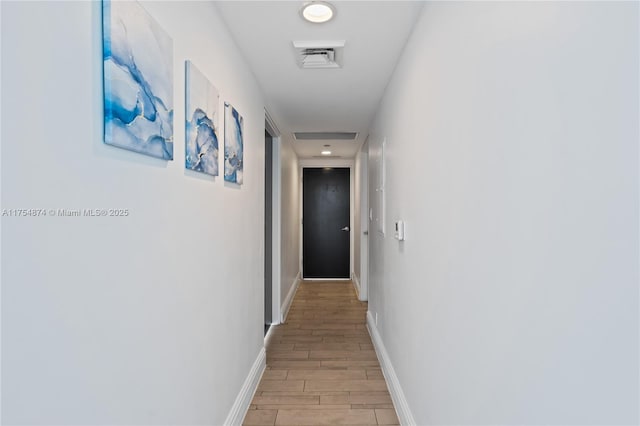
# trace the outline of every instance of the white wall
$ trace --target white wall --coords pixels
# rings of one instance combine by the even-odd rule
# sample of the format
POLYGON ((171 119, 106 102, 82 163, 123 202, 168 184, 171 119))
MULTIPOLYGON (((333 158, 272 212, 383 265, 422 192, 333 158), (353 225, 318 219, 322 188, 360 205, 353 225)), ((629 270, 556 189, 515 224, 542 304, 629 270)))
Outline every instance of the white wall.
POLYGON ((387 138, 386 229, 399 217, 407 221, 406 243, 371 231, 370 312, 378 314, 378 328, 417 424, 638 424, 638 216, 638 4, 605 2, 427 2, 384 97, 370 136, 372 190, 380 172, 380 145, 387 138))
POLYGON ((287 298, 291 295, 295 284, 300 277, 300 200, 299 196, 300 178, 298 158, 291 144, 289 136, 283 135, 281 146, 281 210, 282 214, 281 235, 281 305, 287 302, 287 298))
POLYGON ((250 71, 238 53, 214 6, 205 2, 146 2, 142 3, 174 40, 175 102, 175 161, 165 162, 102 144, 101 21, 100 2, 2 2, 2 208, 122 208, 131 211, 127 218, 2 217, 2 421, 7 424, 222 424, 263 344, 263 210, 264 114, 262 97, 250 71), (240 189, 184 170, 184 59, 191 59, 219 90, 222 99, 231 102, 245 118, 245 182, 240 189))

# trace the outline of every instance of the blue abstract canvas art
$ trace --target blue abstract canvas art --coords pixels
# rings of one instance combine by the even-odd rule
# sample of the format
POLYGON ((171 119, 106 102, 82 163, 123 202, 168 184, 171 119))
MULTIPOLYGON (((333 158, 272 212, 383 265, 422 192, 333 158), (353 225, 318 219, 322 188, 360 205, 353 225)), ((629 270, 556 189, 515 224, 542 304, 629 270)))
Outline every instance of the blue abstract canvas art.
POLYGON ((208 80, 190 61, 186 61, 186 116, 185 168, 214 176, 218 175, 218 159, 219 153, 218 134, 218 113, 219 95, 217 90, 208 80))
POLYGON ((243 183, 243 119, 236 109, 229 104, 225 102, 225 132, 224 165, 224 180, 230 182, 241 184, 243 183))
POLYGON ((103 43, 105 143, 111 145, 168 160, 173 160, 173 48, 171 39, 137 1, 115 1, 103 0, 103 43))

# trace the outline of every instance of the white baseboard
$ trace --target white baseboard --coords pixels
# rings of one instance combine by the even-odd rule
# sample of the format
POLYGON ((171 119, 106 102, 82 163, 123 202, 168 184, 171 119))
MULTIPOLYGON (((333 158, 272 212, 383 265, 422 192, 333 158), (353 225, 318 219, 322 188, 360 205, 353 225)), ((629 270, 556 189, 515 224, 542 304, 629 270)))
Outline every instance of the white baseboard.
POLYGON ((248 410, 259 383, 266 368, 266 352, 264 348, 262 348, 259 353, 227 417, 224 423, 225 426, 241 425, 248 410))
POLYGON ((285 323, 288 313, 294 298, 296 292, 299 285, 301 281, 301 276, 299 271, 296 277, 282 305, 281 312, 282 314, 281 323, 285 323))
POLYGON ((377 355, 380 362, 383 374, 385 378, 401 425, 416 425, 415 421, 409 407, 392 364, 376 326, 375 321, 370 311, 367 311, 367 326, 377 355))
POLYGON ((351 279, 357 295, 358 300, 362 300, 360 296, 361 292, 360 282, 359 282, 358 278, 355 273, 352 272, 351 275, 351 279))

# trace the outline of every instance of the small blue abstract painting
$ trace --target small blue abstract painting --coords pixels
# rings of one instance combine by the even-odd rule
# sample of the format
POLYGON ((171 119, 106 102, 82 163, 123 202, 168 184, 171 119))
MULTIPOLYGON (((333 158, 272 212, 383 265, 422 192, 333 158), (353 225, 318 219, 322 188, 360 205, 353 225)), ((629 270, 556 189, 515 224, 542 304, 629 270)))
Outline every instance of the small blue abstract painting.
POLYGON ((241 184, 243 183, 243 119, 236 109, 229 104, 225 102, 225 124, 224 175, 224 180, 230 182, 241 184))
POLYGON ((185 154, 185 168, 214 176, 218 176, 218 158, 219 154, 218 133, 218 113, 219 95, 217 90, 208 80, 190 61, 186 61, 186 131, 185 154))
POLYGON ((173 160, 173 49, 172 40, 166 33, 142 7, 137 1, 117 1, 103 0, 103 43, 105 143, 111 145, 168 160, 173 160))

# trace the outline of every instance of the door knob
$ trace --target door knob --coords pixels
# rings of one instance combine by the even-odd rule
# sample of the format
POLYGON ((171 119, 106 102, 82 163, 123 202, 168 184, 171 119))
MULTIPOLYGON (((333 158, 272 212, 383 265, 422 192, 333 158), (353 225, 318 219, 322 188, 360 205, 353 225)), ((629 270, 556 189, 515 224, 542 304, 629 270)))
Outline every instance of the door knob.
POLYGON ((348 226, 343 227, 341 230, 344 231, 348 232, 350 230, 348 226))

